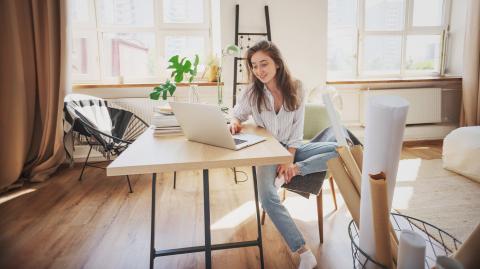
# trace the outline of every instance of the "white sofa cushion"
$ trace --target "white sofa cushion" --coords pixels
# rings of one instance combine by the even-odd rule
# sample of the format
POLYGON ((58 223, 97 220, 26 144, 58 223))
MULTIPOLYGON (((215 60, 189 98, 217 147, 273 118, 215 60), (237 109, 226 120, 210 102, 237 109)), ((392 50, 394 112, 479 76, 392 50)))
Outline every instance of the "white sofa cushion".
POLYGON ((471 127, 464 127, 456 129, 451 132, 445 137, 443 145, 443 166, 444 168, 463 175, 480 183, 480 126, 473 126, 471 127))

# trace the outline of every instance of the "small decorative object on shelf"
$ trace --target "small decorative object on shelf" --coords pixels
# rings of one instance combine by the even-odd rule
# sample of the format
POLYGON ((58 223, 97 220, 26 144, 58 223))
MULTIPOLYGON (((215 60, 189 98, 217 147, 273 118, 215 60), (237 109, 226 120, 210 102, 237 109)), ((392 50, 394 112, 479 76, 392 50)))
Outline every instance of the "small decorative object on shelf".
POLYGON ((172 96, 176 90, 176 83, 181 83, 184 79, 184 77, 188 77, 188 82, 190 83, 189 96, 189 102, 198 102, 198 91, 197 89, 198 85, 192 84, 197 74, 197 70, 199 62, 199 56, 195 55, 193 62, 185 57, 180 59, 180 55, 173 55, 169 60, 170 64, 167 69, 173 70, 170 77, 175 81, 173 83, 167 80, 165 84, 161 84, 153 89, 153 92, 150 93, 150 98, 157 101, 160 97, 164 100, 167 100, 168 95, 172 96))
POLYGON ((223 108, 224 107, 223 102, 223 88, 221 84, 221 76, 222 70, 223 60, 225 56, 232 57, 237 57, 240 52, 240 48, 237 45, 231 44, 225 47, 222 51, 222 53, 220 65, 218 68, 216 82, 217 80, 217 97, 218 105, 223 108))

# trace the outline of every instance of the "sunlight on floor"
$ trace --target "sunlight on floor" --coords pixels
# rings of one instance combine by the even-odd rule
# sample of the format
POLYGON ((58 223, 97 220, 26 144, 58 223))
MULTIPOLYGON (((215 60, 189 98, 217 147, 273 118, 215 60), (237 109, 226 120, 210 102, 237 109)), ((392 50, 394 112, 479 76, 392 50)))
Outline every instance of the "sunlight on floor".
POLYGON ((408 209, 409 207, 409 203, 413 195, 414 191, 413 187, 406 187, 396 186, 394 196, 393 207, 396 209, 408 209))
MULTIPOLYGON (((288 193, 292 197, 287 197, 283 204, 284 204, 293 219, 302 221, 307 222, 317 221, 317 212, 316 197, 312 195, 308 200, 305 198, 292 193, 288 193)), ((333 211, 334 209, 333 199, 331 194, 326 194, 326 192, 323 196, 323 211, 324 215, 325 215, 333 211)), ((339 207, 343 204, 343 200, 337 195, 337 203, 339 207)), ((340 192, 336 189, 337 193, 340 192)))
POLYGON ((230 229, 235 227, 241 224, 247 220, 251 216, 255 215, 255 202, 252 200, 243 204, 227 214, 213 224, 211 227, 212 230, 226 229, 230 229))
POLYGON ((29 189, 20 190, 4 196, 0 197, 0 204, 4 203, 8 201, 23 195, 33 192, 37 190, 36 188, 27 188, 29 189))
MULTIPOLYGON (((422 164, 422 159, 418 158, 414 159, 405 159, 400 161, 397 176, 397 184, 400 183, 401 185, 395 187, 394 204, 396 209, 407 209, 411 198, 413 195, 413 187, 407 186, 402 186, 406 183, 415 181, 418 176, 419 170, 422 164)), ((317 213, 316 198, 312 196, 308 199, 292 193, 289 193, 286 199, 283 203, 289 212, 293 219, 306 222, 317 221, 317 213)), ((251 200, 234 209, 217 221, 212 226, 212 230, 230 229, 240 225, 255 214, 255 202, 251 200)), ((332 211, 334 207, 331 192, 324 192, 323 197, 323 207, 324 215, 332 211)), ((340 193, 337 189, 337 202, 339 207, 344 203, 340 193)))
POLYGON ((405 159, 400 161, 397 176, 397 184, 394 195, 393 208, 398 209, 408 209, 410 201, 414 193, 414 190, 412 186, 404 186, 409 185, 408 182, 413 182, 417 179, 421 165, 422 165, 422 159, 417 158, 415 159, 405 159))
POLYGON ((424 146, 418 146, 414 147, 410 147, 410 149, 421 150, 427 150, 431 148, 432 147, 424 146))
POLYGON ((419 170, 422 162, 422 159, 418 158, 414 159, 405 159, 400 161, 398 169, 397 178, 397 182, 402 182, 415 181, 418 175, 419 170))

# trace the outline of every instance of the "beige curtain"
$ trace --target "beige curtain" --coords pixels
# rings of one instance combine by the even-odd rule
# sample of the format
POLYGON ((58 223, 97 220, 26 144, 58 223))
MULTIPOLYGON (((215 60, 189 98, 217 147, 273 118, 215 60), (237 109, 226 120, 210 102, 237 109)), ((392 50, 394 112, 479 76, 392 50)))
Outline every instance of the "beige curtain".
POLYGON ((66 6, 67 1, 59 0, 1 0, 0 5, 0 32, 2 33, 0 43, 0 149, 0 190, 8 187, 13 183, 26 179, 30 181, 42 181, 48 178, 64 160, 62 121, 63 100, 68 83, 68 46, 66 6))
POLYGON ((462 106, 460 122, 460 126, 469 126, 480 125, 480 83, 479 79, 480 75, 480 1, 476 0, 467 0, 467 11, 464 47, 463 77, 462 96, 462 106))

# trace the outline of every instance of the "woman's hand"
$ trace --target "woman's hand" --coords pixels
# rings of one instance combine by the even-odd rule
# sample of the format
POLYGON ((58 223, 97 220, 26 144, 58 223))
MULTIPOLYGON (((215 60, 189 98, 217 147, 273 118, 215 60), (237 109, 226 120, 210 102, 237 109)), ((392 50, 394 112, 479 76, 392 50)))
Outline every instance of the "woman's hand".
POLYGON ((230 124, 229 128, 231 133, 234 134, 241 132, 242 126, 239 120, 235 118, 232 118, 230 124))
POLYGON ((281 164, 277 166, 277 175, 283 174, 286 185, 287 184, 290 182, 293 177, 299 173, 298 168, 295 164, 291 163, 287 164, 281 164))

